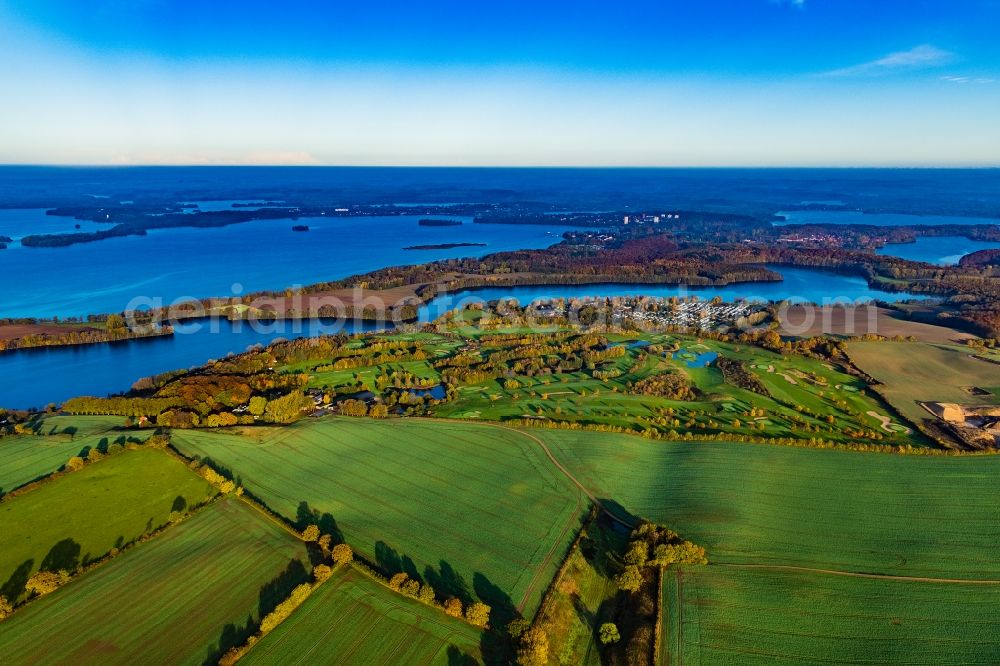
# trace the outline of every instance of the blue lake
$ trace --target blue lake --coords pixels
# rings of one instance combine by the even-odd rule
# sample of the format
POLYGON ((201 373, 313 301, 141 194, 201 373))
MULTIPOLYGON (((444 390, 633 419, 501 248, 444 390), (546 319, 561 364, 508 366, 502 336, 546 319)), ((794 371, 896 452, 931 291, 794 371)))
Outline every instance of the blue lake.
POLYGON ((861 211, 799 211, 782 211, 778 213, 787 219, 782 222, 773 222, 777 226, 817 223, 830 224, 855 224, 879 226, 953 225, 1000 225, 1000 218, 968 217, 945 215, 916 215, 889 213, 879 213, 867 214, 861 211))
MULTIPOLYGON (((26 235, 88 232, 109 229, 108 225, 61 216, 51 216, 46 214, 46 209, 0 209, 0 236, 11 237, 14 241, 5 252, 13 252, 17 249, 21 249, 18 241, 26 235)), ((0 254, 0 262, 4 261, 5 255, 0 254)))
POLYGON ((959 236, 944 236, 940 237, 918 237, 914 243, 889 244, 878 250, 876 254, 899 257, 910 260, 942 265, 955 265, 964 256, 980 250, 1000 248, 1000 242, 978 241, 959 236))
MULTIPOLYGON (((332 333, 377 330, 374 324, 349 322, 345 325, 315 321, 276 322, 252 327, 242 322, 217 321, 212 323, 196 322, 177 328, 174 336, 111 344, 102 344, 0 353, 0 405, 11 408, 39 407, 79 395, 104 395, 127 390, 136 379, 170 370, 200 365, 208 360, 243 351, 254 344, 266 344, 276 339, 312 336, 332 333)), ((452 308, 470 302, 512 297, 524 303, 543 298, 603 297, 633 295, 670 296, 696 295, 704 299, 720 296, 727 300, 742 298, 768 300, 794 299, 823 302, 830 299, 851 300, 899 300, 914 297, 907 294, 893 294, 870 289, 863 279, 828 271, 777 267, 786 279, 782 282, 749 284, 697 289, 662 285, 580 285, 497 288, 463 291, 436 298, 420 311, 420 320, 427 321, 452 308)))
MULTIPOLYGON (((184 297, 223 296, 328 281, 393 265, 414 264, 441 259, 478 256, 500 251, 547 247, 558 242, 569 227, 474 224, 467 217, 461 226, 437 227, 419 226, 419 216, 372 217, 343 218, 327 217, 255 221, 218 228, 180 228, 149 231, 148 235, 116 238, 58 248, 24 248, 18 244, 0 252, 0 281, 7 286, 0 308, 0 317, 80 316, 85 314, 121 311, 135 298, 158 299, 165 305, 184 297), (486 244, 482 247, 462 247, 439 250, 403 250, 407 246, 458 242, 486 244), (309 232, 293 232, 292 225, 307 224, 309 232)), ((9 219, 8 226, 62 222, 71 232, 74 219, 45 216, 43 211, 34 211, 34 218, 9 219)), ((15 236, 2 231, 4 218, 0 217, 0 234, 15 236)))
POLYGON ((703 368, 707 366, 718 358, 718 353, 713 351, 695 353, 688 350, 681 350, 672 354, 670 358, 684 361, 688 368, 703 368), (693 354, 694 358, 687 358, 693 354))

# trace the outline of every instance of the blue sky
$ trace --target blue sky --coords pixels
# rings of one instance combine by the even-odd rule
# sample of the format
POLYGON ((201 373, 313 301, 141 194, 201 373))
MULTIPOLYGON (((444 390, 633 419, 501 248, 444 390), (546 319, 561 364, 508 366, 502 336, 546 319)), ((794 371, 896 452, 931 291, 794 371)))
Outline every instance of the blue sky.
POLYGON ((410 1, 366 0, 310 2, 152 0, 0 0, 0 163, 235 164, 732 165, 1000 165, 1000 0, 669 0, 628 2, 410 1))

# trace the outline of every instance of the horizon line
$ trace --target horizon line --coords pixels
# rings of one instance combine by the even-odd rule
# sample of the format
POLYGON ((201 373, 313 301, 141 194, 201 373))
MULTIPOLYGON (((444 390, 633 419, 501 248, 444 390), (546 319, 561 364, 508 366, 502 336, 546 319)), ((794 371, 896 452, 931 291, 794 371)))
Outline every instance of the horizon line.
POLYGON ((815 169, 860 170, 864 169, 899 170, 1000 170, 1000 163, 989 164, 859 164, 799 165, 795 164, 775 165, 740 164, 693 165, 683 164, 639 165, 607 164, 586 164, 576 165, 554 164, 340 164, 259 163, 251 164, 236 162, 204 163, 143 163, 129 164, 74 162, 61 163, 29 162, 0 162, 0 168, 83 168, 127 169, 140 168, 280 168, 313 169, 335 168, 344 169, 578 169, 615 169, 630 170, 653 169, 744 169, 767 170, 795 169, 802 170, 815 169))

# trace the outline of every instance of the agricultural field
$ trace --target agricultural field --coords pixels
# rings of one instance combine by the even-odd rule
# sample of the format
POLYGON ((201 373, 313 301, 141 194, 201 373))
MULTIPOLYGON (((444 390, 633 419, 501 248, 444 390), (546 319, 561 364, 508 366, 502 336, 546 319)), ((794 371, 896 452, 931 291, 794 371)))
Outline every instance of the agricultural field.
POLYGON ((547 443, 553 454, 581 482, 616 510, 665 524, 706 548, 713 562, 799 565, 827 569, 931 577, 1000 579, 1000 568, 992 555, 1000 542, 1000 506, 995 499, 1000 456, 930 457, 717 442, 691 443, 649 442, 634 436, 537 428, 527 431, 547 443))
POLYGON ((172 444, 187 455, 209 459, 232 472, 244 487, 273 510, 302 526, 314 522, 390 572, 403 571, 432 585, 439 592, 469 599, 478 596, 492 606, 532 613, 572 539, 587 506, 579 491, 548 461, 540 447, 524 434, 494 426, 413 419, 381 421, 368 419, 326 418, 303 421, 285 428, 245 429, 246 435, 201 431, 173 431, 172 444))
POLYGON ((113 431, 123 423, 119 417, 93 416, 51 416, 36 421, 26 434, 0 438, 0 496, 57 470, 65 464, 70 457, 78 455, 92 448, 105 448, 111 442, 124 442, 125 434, 113 431))
POLYGON ((856 342, 849 345, 848 353, 852 361, 862 370, 883 384, 881 390, 888 400, 906 417, 916 422, 932 417, 917 401, 952 402, 962 404, 987 404, 1000 402, 993 391, 1000 389, 1000 365, 971 357, 976 351, 964 346, 936 344, 876 342, 856 342), (980 395, 969 389, 973 387, 982 388, 993 395, 980 395))
POLYGON ((21 599, 28 576, 40 569, 72 571, 166 524, 173 514, 180 514, 214 496, 216 491, 209 483, 188 469, 184 463, 161 450, 137 449, 124 451, 52 480, 23 494, 0 502, 0 531, 3 535, 3 546, 0 550, 0 594, 11 600, 21 599))
POLYGON ((224 650, 246 639, 246 624, 259 618, 287 595, 291 586, 305 579, 309 565, 302 542, 268 520, 244 502, 230 498, 207 507, 193 517, 83 575, 53 593, 31 603, 0 624, 0 650, 4 663, 12 666, 42 663, 105 664, 162 663, 196 665, 215 662, 224 650))
POLYGON ((803 663, 926 664, 996 664, 1000 658, 1000 585, 977 585, 857 578, 808 572, 743 569, 712 566, 669 569, 665 572, 663 598, 669 609, 663 616, 659 663, 663 666, 710 664, 799 664, 803 663))
POLYGON ((483 662, 480 647, 482 632, 465 622, 446 615, 440 610, 393 592, 354 567, 338 569, 331 578, 316 589, 296 612, 252 648, 239 662, 246 665, 337 664, 432 664, 465 665, 483 662))

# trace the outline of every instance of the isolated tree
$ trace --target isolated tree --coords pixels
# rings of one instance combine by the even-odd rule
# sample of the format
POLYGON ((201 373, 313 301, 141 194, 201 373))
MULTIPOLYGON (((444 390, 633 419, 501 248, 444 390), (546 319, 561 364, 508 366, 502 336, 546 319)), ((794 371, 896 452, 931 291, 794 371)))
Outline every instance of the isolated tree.
POLYGON ((5 596, 0 595, 0 621, 8 617, 13 611, 13 605, 9 602, 5 596))
POLYGON ((472 603, 466 608, 465 613, 466 620, 479 627, 485 628, 489 623, 491 607, 486 604, 478 601, 472 603))
POLYGON ((76 471, 83 468, 85 464, 84 459, 78 456, 72 456, 68 461, 65 466, 68 471, 76 471))
POLYGON ((353 551, 349 545, 345 543, 341 543, 334 546, 331 553, 333 562, 338 565, 341 565, 349 563, 353 560, 353 551))
POLYGON ((607 622, 601 625, 599 629, 599 637, 602 644, 607 645, 617 643, 620 639, 620 633, 615 623, 607 622))
POLYGON ((312 524, 309 525, 303 530, 302 535, 303 540, 309 542, 317 542, 320 536, 320 532, 318 526, 312 524))
POLYGON ((313 576, 316 582, 320 583, 328 579, 331 575, 332 571, 328 565, 320 564, 313 567, 313 576))

